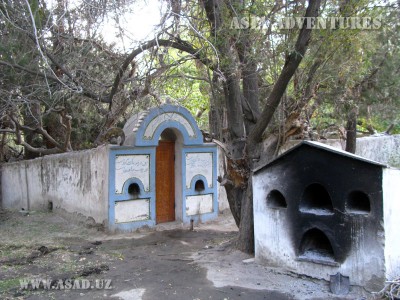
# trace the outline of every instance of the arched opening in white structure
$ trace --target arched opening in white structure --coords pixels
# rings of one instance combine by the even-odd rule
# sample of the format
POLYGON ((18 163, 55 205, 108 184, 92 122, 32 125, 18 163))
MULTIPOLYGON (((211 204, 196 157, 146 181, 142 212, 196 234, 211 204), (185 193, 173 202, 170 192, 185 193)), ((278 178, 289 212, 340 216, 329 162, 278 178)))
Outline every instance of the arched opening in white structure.
POLYGON ((267 206, 271 208, 287 208, 287 203, 285 198, 281 192, 275 189, 274 188, 267 196, 266 202, 267 200, 267 206))
POLYGON ((315 262, 335 262, 335 257, 333 248, 331 243, 329 239, 324 232, 316 228, 312 228, 306 232, 303 236, 301 240, 299 252, 300 258, 309 260, 315 262))
POLYGON ((136 183, 131 183, 128 187, 128 193, 132 198, 133 199, 137 199, 139 197, 140 193, 140 188, 138 184, 136 183))
POLYGON ((356 191, 349 192, 346 205, 346 210, 351 213, 356 214, 369 214, 371 211, 371 207, 370 200, 368 195, 362 191, 356 191))
POLYGON ((161 223, 175 221, 175 220, 182 221, 182 157, 183 137, 179 130, 172 128, 167 128, 161 133, 156 150, 156 223, 161 223))
POLYGON ((302 197, 300 204, 300 211, 309 213, 318 214, 333 214, 333 206, 331 198, 328 192, 324 186, 318 183, 314 183, 307 186, 304 191, 302 197))
POLYGON ((200 180, 196 180, 194 189, 195 189, 196 192, 203 192, 205 189, 205 185, 203 180, 199 179, 200 180))

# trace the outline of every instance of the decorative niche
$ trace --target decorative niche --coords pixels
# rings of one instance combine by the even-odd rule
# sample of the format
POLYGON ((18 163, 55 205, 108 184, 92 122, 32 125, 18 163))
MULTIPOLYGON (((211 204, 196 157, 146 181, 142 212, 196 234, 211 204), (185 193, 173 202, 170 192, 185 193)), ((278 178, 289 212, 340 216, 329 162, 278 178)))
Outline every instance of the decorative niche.
POLYGON ((306 187, 303 193, 300 204, 300 211, 306 213, 311 213, 319 215, 330 215, 334 214, 332 202, 331 198, 328 192, 322 184, 316 183, 312 183, 306 187))
POLYGON ((205 189, 204 181, 200 179, 196 181, 195 184, 195 191, 199 192, 203 192, 205 189))
POLYGON ((139 197, 140 193, 140 188, 138 184, 136 183, 131 183, 128 187, 128 193, 133 199, 137 199, 139 197))
POLYGON ((367 194, 361 191, 356 190, 349 193, 347 198, 346 205, 346 211, 353 214, 369 214, 371 211, 371 207, 370 200, 367 194))
POLYGON ((333 248, 329 239, 325 234, 325 233, 317 228, 313 228, 304 233, 302 238, 299 249, 299 254, 298 259, 303 260, 310 261, 315 263, 330 264, 336 264, 336 262, 333 248))
POLYGON ((267 207, 278 209, 281 208, 287 208, 287 203, 285 198, 281 192, 275 189, 268 194, 266 199, 267 203, 267 207))

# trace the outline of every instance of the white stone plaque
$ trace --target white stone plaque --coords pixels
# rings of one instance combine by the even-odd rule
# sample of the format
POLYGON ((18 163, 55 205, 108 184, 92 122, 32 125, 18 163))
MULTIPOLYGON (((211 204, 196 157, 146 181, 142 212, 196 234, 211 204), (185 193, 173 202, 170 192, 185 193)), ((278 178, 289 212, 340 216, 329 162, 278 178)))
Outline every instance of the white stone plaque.
POLYGON ((186 187, 190 189, 190 183, 194 176, 198 175, 202 175, 207 179, 208 185, 211 189, 213 182, 213 153, 186 153, 186 187))
POLYGON ((179 123, 183 126, 184 126, 187 131, 189 136, 194 139, 195 135, 195 134, 194 130, 190 124, 187 119, 180 114, 176 113, 164 113, 160 115, 159 115, 152 120, 148 125, 144 133, 144 139, 152 139, 156 130, 163 122, 170 121, 175 121, 179 123))
POLYGON ((150 162, 150 155, 117 155, 115 161, 115 192, 121 195, 125 181, 131 178, 136 178, 140 180, 143 184, 145 191, 149 191, 149 184, 150 162))
POLYGON ((137 221, 150 220, 150 199, 141 199, 139 200, 133 200, 119 201, 115 203, 115 223, 124 223, 137 221))
POLYGON ((188 216, 209 213, 213 212, 213 195, 211 194, 205 194, 207 195, 191 196, 187 196, 186 199, 186 213, 188 216))

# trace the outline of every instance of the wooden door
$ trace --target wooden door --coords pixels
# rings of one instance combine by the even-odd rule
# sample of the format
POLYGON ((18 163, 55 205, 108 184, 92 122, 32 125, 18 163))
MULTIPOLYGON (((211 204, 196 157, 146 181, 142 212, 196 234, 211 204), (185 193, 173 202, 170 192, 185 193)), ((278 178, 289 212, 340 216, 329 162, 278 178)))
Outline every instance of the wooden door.
POLYGON ((159 141, 159 145, 156 149, 156 222, 159 223, 167 222, 175 220, 175 187, 174 156, 174 151, 175 145, 174 141, 159 141))

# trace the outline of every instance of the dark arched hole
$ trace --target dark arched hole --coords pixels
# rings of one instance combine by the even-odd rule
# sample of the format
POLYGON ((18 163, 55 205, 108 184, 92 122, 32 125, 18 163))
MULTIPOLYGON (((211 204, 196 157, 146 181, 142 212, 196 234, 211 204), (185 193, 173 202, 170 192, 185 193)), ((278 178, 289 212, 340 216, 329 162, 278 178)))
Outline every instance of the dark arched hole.
POLYGON ((313 228, 306 232, 301 240, 299 252, 301 258, 309 259, 315 261, 335 261, 334 252, 331 244, 327 236, 320 230, 316 228, 313 228))
POLYGON ((371 210, 369 198, 367 194, 361 191, 352 191, 348 196, 346 208, 348 212, 363 214, 370 213, 371 210))
POLYGON ((195 191, 200 192, 204 191, 205 190, 205 186, 203 180, 197 180, 195 183, 195 191))
POLYGON ((267 196, 267 206, 273 208, 287 208, 287 204, 285 198, 282 193, 277 190, 272 190, 267 196))
POLYGON ((309 212, 317 214, 324 214, 328 213, 329 214, 333 213, 333 207, 330 195, 327 191, 322 185, 317 183, 313 183, 306 188, 303 193, 301 202, 300 206, 300 210, 304 212, 309 212))
POLYGON ((131 183, 128 188, 128 194, 132 196, 133 198, 137 198, 139 196, 140 192, 140 188, 138 184, 136 183, 131 183))
POLYGON ((49 212, 52 212, 53 210, 53 202, 51 201, 49 201, 47 207, 49 212))

